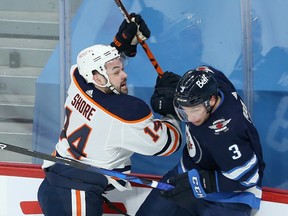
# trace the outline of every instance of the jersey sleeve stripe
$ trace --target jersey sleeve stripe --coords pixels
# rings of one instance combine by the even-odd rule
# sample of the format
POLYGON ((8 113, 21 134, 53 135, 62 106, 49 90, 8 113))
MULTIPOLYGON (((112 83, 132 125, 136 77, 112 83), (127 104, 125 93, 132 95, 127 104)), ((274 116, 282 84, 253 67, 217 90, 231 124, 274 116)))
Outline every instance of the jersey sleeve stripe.
POLYGON ((167 135, 168 137, 165 146, 163 147, 161 151, 160 151, 153 155, 155 156, 168 156, 170 155, 179 149, 181 142, 181 137, 178 130, 172 125, 171 125, 167 122, 162 122, 166 125, 167 129, 167 135), (171 132, 173 132, 172 134, 171 136, 171 132), (172 143, 173 141, 173 145, 172 143))
POLYGON ((252 169, 256 165, 258 160, 257 159, 256 155, 254 154, 252 158, 242 166, 237 167, 227 172, 222 172, 223 175, 230 179, 237 180, 240 178, 252 169))
POLYGON ((154 156, 164 156, 165 152, 168 151, 169 146, 170 146, 172 138, 171 140, 171 134, 169 130, 167 130, 167 140, 165 146, 161 149, 162 150, 154 154, 154 156))
POLYGON ((254 194, 255 196, 256 197, 260 199, 261 199, 262 195, 262 189, 257 186, 253 186, 255 187, 248 188, 248 189, 244 191, 247 192, 254 194))
POLYGON ((241 184, 247 187, 255 185, 259 180, 259 175, 258 170, 259 172, 258 168, 256 171, 247 181, 241 182, 241 184))
POLYGON ((167 128, 174 133, 174 142, 172 147, 170 151, 163 155, 166 156, 170 155, 174 152, 179 148, 181 140, 180 142, 180 136, 178 130, 174 127, 168 123, 164 122, 164 123, 167 127, 167 128))

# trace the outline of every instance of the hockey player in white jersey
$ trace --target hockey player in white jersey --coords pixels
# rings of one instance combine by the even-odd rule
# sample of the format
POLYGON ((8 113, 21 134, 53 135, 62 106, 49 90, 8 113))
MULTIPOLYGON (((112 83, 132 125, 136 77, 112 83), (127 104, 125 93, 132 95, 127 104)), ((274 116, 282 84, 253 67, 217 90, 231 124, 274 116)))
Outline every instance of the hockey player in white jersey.
MULTIPOLYGON (((135 56, 137 43, 132 42, 138 30, 144 35, 144 39, 150 37, 150 32, 140 15, 134 14, 135 22, 129 23, 123 22, 111 45, 96 45, 86 48, 78 54, 77 64, 72 66, 70 72, 71 82, 65 104, 66 115, 63 129, 56 145, 54 154, 61 157, 66 157, 78 160, 84 163, 107 169, 129 172, 131 167, 130 158, 134 152, 145 155, 162 156, 168 156, 179 149, 181 141, 180 127, 171 114, 161 120, 155 119, 148 105, 141 99, 128 95, 127 80, 127 75, 124 68, 125 55, 135 56)), ((38 191, 38 199, 43 211, 46 216, 69 215, 93 216, 102 215, 103 193, 111 188, 116 188, 121 191, 131 188, 129 182, 113 179, 107 176, 45 161, 43 165, 46 175, 38 191)), ((163 82, 173 81, 175 89, 179 77, 164 77, 163 82)))

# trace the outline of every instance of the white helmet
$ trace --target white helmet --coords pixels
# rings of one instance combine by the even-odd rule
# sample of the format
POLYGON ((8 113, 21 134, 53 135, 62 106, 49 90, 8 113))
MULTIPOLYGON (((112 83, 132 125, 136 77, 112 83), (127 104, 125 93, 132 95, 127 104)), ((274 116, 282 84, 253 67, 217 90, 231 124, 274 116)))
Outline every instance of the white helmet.
POLYGON ((114 59, 120 57, 120 55, 115 47, 111 47, 110 45, 105 45, 99 44, 101 45, 95 45, 87 48, 83 50, 78 54, 77 59, 77 64, 80 75, 82 75, 87 82, 88 83, 92 83, 99 86, 93 79, 93 76, 92 71, 96 70, 107 79, 107 83, 100 87, 107 87, 111 88, 111 84, 108 77, 105 67, 105 63, 114 59))

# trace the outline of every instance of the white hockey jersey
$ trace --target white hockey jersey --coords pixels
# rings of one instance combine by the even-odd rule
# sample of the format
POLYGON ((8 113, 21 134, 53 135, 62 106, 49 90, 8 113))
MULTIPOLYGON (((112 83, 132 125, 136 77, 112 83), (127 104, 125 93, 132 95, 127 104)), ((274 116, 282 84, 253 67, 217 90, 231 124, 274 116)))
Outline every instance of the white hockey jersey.
MULTIPOLYGON (((180 126, 174 118, 155 119, 148 105, 140 99, 133 96, 121 94, 106 94, 99 90, 92 84, 87 84, 83 77, 79 73, 75 64, 71 69, 70 73, 71 77, 71 83, 68 90, 68 95, 65 104, 66 115, 64 127, 59 140, 56 146, 57 153, 62 156, 79 160, 84 163, 107 169, 116 169, 122 171, 129 171, 131 166, 130 157, 134 152, 145 155, 163 156, 167 156, 179 149, 181 142, 180 126)), ((50 165, 44 163, 44 168, 50 165)))

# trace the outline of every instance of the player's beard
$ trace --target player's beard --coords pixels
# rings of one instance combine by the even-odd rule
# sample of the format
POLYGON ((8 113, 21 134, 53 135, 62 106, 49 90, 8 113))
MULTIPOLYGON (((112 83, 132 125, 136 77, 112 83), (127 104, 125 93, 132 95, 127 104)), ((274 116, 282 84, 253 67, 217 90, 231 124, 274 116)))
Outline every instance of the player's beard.
POLYGON ((121 84, 120 89, 120 94, 128 94, 128 88, 126 84, 123 86, 121 84))
MULTIPOLYGON (((115 89, 116 90, 120 93, 118 94, 128 94, 128 88, 126 80, 127 82, 126 78, 124 81, 119 84, 121 85, 115 86, 117 85, 112 85, 115 89)), ((107 94, 113 94, 113 91, 109 88, 107 87, 105 91, 107 94)))
POLYGON ((128 94, 128 92, 127 79, 126 79, 122 81, 118 87, 115 87, 120 94, 128 94))

